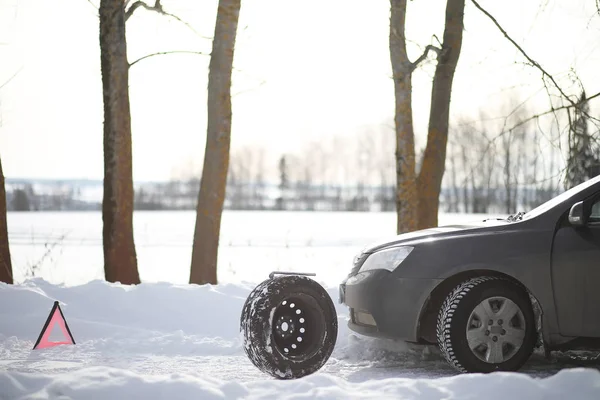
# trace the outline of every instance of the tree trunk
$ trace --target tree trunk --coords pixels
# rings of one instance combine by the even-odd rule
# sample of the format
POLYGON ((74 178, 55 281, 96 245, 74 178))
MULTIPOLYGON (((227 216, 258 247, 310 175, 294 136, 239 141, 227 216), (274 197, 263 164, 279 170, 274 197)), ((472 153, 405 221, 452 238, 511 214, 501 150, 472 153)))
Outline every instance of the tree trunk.
POLYGON ((538 159, 540 155, 537 153, 539 142, 538 134, 538 130, 534 128, 533 133, 533 142, 534 146, 533 151, 534 156, 533 160, 532 171, 532 176, 531 181, 533 193, 531 197, 527 206, 528 210, 536 207, 538 203, 540 197, 541 191, 541 182, 538 182, 538 159))
POLYGON ((504 174, 505 196, 506 194, 505 203, 505 212, 509 215, 512 211, 512 206, 511 202, 512 198, 511 172, 511 141, 512 131, 509 131, 507 138, 504 142, 504 152, 505 150, 504 159, 504 174))
POLYGON ((472 195, 472 212, 475 213, 480 213, 480 203, 481 205, 480 196, 480 192, 478 187, 477 186, 475 176, 475 170, 472 168, 470 172, 471 189, 472 195))
POLYGON ((459 213, 458 207, 460 196, 460 194, 456 176, 457 176, 456 152, 454 151, 451 156, 450 163, 451 161, 451 180, 453 192, 453 198, 451 204, 450 212, 459 213))
POLYGON ((210 283, 217 284, 217 261, 221 219, 225 195, 226 181, 228 172, 232 114, 230 89, 236 36, 241 0, 219 0, 218 10, 209 69, 208 96, 208 121, 204 163, 197 207, 190 277, 190 283, 201 284, 210 283))
MULTIPOLYGON (((468 176, 469 172, 472 168, 469 164, 468 160, 466 144, 461 143, 461 157, 464 177, 462 186, 463 192, 463 197, 464 213, 469 213, 469 206, 471 202, 469 195, 468 184, 468 176)), ((464 140, 461 136, 461 141, 464 140)))
POLYGON ((439 198, 445 166, 445 159, 448 134, 449 114, 453 77, 458 62, 462 44, 464 5, 464 0, 447 0, 442 50, 439 55, 433 82, 427 144, 418 180, 418 227, 421 229, 438 226, 438 216, 439 198))
MULTIPOLYGON (((486 174, 486 198, 485 213, 489 213, 489 211, 492 201, 492 187, 496 190, 497 186, 496 184, 492 185, 492 181, 494 174, 495 154, 492 156, 488 156, 486 161, 487 165, 486 174)), ((484 136, 486 141, 489 140, 486 135, 484 136)))
POLYGON ((101 67, 103 86, 104 116, 104 193, 102 210, 103 214, 103 240, 105 279, 111 282, 120 282, 124 284, 140 284, 133 233, 133 207, 134 197, 132 171, 132 149, 130 107, 128 88, 128 70, 127 49, 125 31, 125 12, 122 0, 101 0, 99 10, 100 30, 101 67))
POLYGON ((397 234, 416 230, 418 225, 417 214, 417 194, 415 164, 414 136, 412 116, 412 86, 411 82, 412 72, 412 65, 408 58, 406 50, 405 23, 407 0, 390 0, 391 6, 389 45, 393 74, 395 98, 396 162, 396 194, 397 234))
POLYGON ((9 245, 7 222, 7 210, 5 186, 5 179, 3 174, 2 165, 0 159, 0 282, 4 282, 10 284, 14 283, 13 279, 11 259, 9 245))
POLYGON ((525 159, 525 151, 526 142, 525 133, 523 130, 517 137, 517 167, 515 171, 515 189, 513 201, 516 212, 520 211, 524 203, 525 203, 524 198, 527 190, 526 185, 527 163, 525 159), (526 187, 523 187, 524 183, 526 187))

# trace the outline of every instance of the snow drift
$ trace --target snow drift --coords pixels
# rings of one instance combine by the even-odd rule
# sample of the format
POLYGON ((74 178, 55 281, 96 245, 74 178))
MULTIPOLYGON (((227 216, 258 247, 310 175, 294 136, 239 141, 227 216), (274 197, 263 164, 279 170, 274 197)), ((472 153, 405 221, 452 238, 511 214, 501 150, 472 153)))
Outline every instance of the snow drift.
MULTIPOLYGON (((278 398, 397 398, 434 399, 449 398, 466 399, 484 396, 488 399, 512 397, 531 399, 561 399, 568 396, 583 399, 600 399, 600 371, 579 368, 559 371, 561 367, 535 360, 521 373, 506 373, 458 375, 446 365, 434 349, 412 346, 399 342, 377 340, 355 336, 346 328, 347 310, 337 305, 339 320, 338 344, 330 360, 320 372, 296 381, 280 382, 262 374, 244 357, 239 330, 241 307, 254 284, 186 285, 155 283, 127 286, 100 281, 69 287, 51 284, 41 279, 35 279, 16 286, 0 285, 0 399, 40 398, 95 399, 278 398), (42 350, 31 350, 55 300, 59 301, 77 344, 42 350)), ((329 293, 336 302, 337 288, 329 288, 329 293)))
POLYGON ((575 369, 561 372, 549 378, 537 379, 513 373, 496 373, 489 375, 458 376, 453 378, 422 379, 393 378, 384 380, 353 383, 327 374, 317 374, 294 381, 280 381, 266 380, 244 383, 235 382, 177 374, 154 376, 137 374, 129 371, 103 367, 95 367, 57 376, 39 375, 33 376, 20 373, 0 373, 0 385, 8 399, 24 397, 98 400, 105 399, 242 399, 349 399, 353 398, 376 399, 502 399, 510 398, 533 400, 561 400, 574 397, 579 400, 597 400, 600 392, 600 373, 596 371, 575 369))

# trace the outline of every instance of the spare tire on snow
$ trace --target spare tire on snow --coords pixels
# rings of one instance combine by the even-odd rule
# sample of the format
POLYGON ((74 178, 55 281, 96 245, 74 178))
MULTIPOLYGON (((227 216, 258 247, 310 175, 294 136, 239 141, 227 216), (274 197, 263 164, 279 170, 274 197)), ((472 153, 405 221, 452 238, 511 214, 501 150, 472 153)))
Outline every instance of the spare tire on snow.
POLYGON ((241 318, 241 328, 244 338, 244 350, 254 365, 262 371, 280 379, 295 379, 314 373, 322 367, 330 357, 336 342, 338 329, 337 316, 333 302, 324 288, 313 280, 304 276, 288 275, 266 280, 259 285, 251 292, 244 305, 241 318))

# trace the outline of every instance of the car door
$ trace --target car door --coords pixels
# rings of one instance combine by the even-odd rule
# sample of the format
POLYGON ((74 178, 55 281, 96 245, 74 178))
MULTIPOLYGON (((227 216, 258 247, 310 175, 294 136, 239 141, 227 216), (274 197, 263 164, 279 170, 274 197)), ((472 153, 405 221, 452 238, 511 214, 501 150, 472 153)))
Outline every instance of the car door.
POLYGON ((552 253, 552 275, 556 309, 558 318, 560 333, 565 336, 600 337, 600 192, 584 203, 584 212, 588 217, 586 226, 574 227, 566 220, 561 223, 555 234, 552 253))

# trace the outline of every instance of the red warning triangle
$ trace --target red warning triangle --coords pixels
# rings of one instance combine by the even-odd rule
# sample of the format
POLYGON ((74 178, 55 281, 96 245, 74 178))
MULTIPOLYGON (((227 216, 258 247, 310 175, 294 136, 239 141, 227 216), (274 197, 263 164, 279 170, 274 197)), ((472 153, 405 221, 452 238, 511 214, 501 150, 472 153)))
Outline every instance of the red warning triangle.
POLYGON ((58 345, 71 344, 75 344, 75 342, 63 314, 58 301, 55 301, 53 307, 41 332, 33 348, 33 350, 53 347, 58 345), (59 326, 66 340, 57 342, 51 341, 49 339, 55 325, 59 326))

